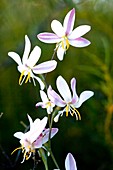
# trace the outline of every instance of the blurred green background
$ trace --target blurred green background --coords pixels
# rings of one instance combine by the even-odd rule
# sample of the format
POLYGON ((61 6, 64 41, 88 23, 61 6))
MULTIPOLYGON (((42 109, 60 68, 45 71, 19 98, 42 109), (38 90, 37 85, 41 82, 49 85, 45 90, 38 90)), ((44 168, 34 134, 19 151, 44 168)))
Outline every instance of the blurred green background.
MULTIPOLYGON (((77 121, 72 117, 61 117, 59 122, 52 125, 59 128, 59 132, 52 140, 52 149, 58 163, 62 170, 65 169, 64 166, 65 158, 68 152, 71 152, 76 159, 78 170, 113 170, 113 89, 113 58, 112 60, 113 49, 112 45, 113 41, 113 0, 9 0, 1 0, 0 5, 0 84, 0 111, 1 115, 0 122, 0 170, 8 169, 27 170, 33 169, 34 165, 32 158, 22 164, 21 165, 22 157, 22 153, 16 161, 18 152, 16 152, 11 156, 11 152, 16 148, 19 147, 19 143, 18 139, 14 138, 13 135, 16 131, 24 131, 24 126, 19 122, 23 121, 28 126, 27 113, 34 119, 38 117, 43 118, 46 114, 45 110, 35 108, 35 104, 40 101, 39 90, 39 83, 36 87, 29 83, 19 86, 18 81, 20 74, 17 70, 17 65, 8 55, 8 51, 15 51, 22 56, 24 48, 24 37, 27 33, 32 43, 32 47, 39 45, 42 50, 42 56, 39 62, 45 61, 50 59, 56 44, 44 44, 37 39, 37 34, 44 31, 51 32, 50 24, 53 19, 56 19, 62 22, 66 13, 74 7, 76 10, 76 15, 75 28, 79 25, 86 24, 91 25, 92 29, 89 33, 83 36, 91 41, 91 45, 85 48, 78 48, 70 47, 62 63, 55 58, 58 62, 57 69, 53 72, 49 73, 47 77, 47 83, 56 88, 55 83, 57 76, 61 75, 69 82, 72 77, 77 78, 77 90, 78 94, 87 89, 94 91, 95 95, 89 100, 83 104, 79 111, 82 117, 82 121, 77 121)), ((49 170, 56 168, 51 159, 52 158, 48 158, 49 164, 49 170)), ((36 169, 41 170, 45 168, 43 164, 40 160, 36 169)))

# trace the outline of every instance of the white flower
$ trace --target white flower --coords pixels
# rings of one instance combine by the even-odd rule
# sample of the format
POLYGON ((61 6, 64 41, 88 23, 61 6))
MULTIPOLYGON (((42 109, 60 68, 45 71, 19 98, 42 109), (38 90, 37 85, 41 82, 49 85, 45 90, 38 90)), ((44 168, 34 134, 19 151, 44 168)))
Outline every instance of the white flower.
POLYGON ((55 92, 51 87, 51 91, 50 89, 49 94, 51 97, 51 101, 57 106, 61 107, 61 108, 63 107, 64 109, 58 112, 57 116, 53 119, 57 122, 60 115, 63 115, 64 112, 66 112, 66 115, 67 117, 69 112, 72 116, 75 114, 77 120, 79 119, 80 121, 81 117, 80 114, 76 108, 79 108, 82 104, 84 102, 94 95, 94 92, 90 91, 83 91, 80 95, 80 96, 79 98, 76 92, 76 79, 74 78, 72 78, 70 84, 71 82, 71 86, 72 94, 67 83, 63 77, 61 76, 60 75, 57 79, 56 84, 58 90, 60 94, 60 95, 55 92), (60 96, 61 94, 62 98, 60 96))
POLYGON ((30 78, 32 78, 33 80, 34 85, 35 85, 35 81, 34 79, 36 79, 39 83, 42 90, 43 90, 45 86, 41 79, 38 77, 34 75, 36 74, 40 74, 47 73, 52 71, 56 68, 57 62, 55 60, 43 62, 43 63, 36 65, 35 65, 39 59, 41 55, 41 51, 40 47, 36 46, 34 48, 30 54, 31 47, 31 43, 27 35, 25 35, 25 47, 23 56, 22 60, 22 62, 20 57, 17 53, 13 52, 9 52, 8 54, 18 65, 18 70, 21 74, 19 80, 19 84, 21 85, 24 81, 25 79, 25 83, 30 82, 30 78))
POLYGON ((75 18, 75 9, 73 8, 72 10, 68 12, 64 19, 63 25, 57 20, 53 20, 51 24, 51 27, 54 33, 50 33, 46 32, 38 34, 37 36, 40 41, 47 43, 56 43, 57 55, 57 56, 59 60, 63 60, 64 55, 68 49, 70 45, 74 46, 75 47, 85 47, 89 45, 90 43, 91 42, 86 39, 81 37, 85 34, 89 31, 90 31, 91 27, 88 25, 83 25, 79 26, 73 30, 75 18))
POLYGON ((55 105, 51 100, 50 98, 52 97, 49 95, 49 92, 51 89, 50 85, 49 88, 47 90, 47 96, 46 93, 44 91, 40 90, 40 97, 41 95, 42 102, 38 102, 36 105, 36 107, 41 106, 42 108, 46 108, 47 109, 47 113, 50 114, 53 112, 53 108, 55 105))
MULTIPOLYGON (((37 118, 33 123, 33 121, 29 115, 28 114, 28 118, 30 123, 30 129, 29 131, 25 133, 21 132, 16 132, 14 135, 14 137, 19 138, 17 139, 21 139, 20 140, 21 147, 15 149, 12 153, 13 154, 16 150, 21 149, 22 149, 22 153, 25 155, 23 155, 23 159, 22 163, 25 161, 23 160, 28 160, 31 156, 31 154, 35 152, 35 148, 36 149, 43 147, 43 143, 44 144, 48 141, 49 137, 50 128, 46 129, 45 128, 45 127, 47 123, 47 117, 45 117, 41 120, 37 118)), ((51 139, 58 131, 58 129, 56 128, 52 128, 51 131, 51 139)))

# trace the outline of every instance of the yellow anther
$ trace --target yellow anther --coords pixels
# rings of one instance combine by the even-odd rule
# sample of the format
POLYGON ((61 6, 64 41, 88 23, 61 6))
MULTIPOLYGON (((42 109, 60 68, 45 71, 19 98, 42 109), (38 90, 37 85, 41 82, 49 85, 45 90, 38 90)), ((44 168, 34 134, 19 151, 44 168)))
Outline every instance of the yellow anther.
POLYGON ((69 106, 67 104, 66 109, 66 118, 68 116, 69 106))
POLYGON ((46 104, 46 108, 50 107, 51 106, 51 102, 49 100, 46 104))
POLYGON ((25 70, 21 73, 19 80, 19 86, 21 83, 22 77, 24 76, 25 70))
POLYGON ((62 47, 65 51, 68 50, 70 43, 69 45, 69 41, 67 37, 65 36, 62 37, 63 39, 61 43, 62 47), (65 48, 65 44, 66 42, 66 46, 65 48))
POLYGON ((28 75, 25 82, 26 83, 29 81, 30 77, 30 72, 28 72, 28 75))

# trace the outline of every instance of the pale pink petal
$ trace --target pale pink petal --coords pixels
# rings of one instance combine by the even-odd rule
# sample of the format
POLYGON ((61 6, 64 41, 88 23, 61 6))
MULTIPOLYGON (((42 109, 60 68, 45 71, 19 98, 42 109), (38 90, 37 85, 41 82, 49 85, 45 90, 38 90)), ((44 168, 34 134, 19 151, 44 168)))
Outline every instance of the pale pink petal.
POLYGON ((21 59, 19 55, 17 53, 13 52, 8 52, 8 54, 18 65, 22 65, 21 59))
POLYGON ((31 43, 27 35, 25 35, 25 47, 23 56, 22 60, 23 64, 26 64, 26 62, 28 58, 30 51, 31 47, 31 43))
POLYGON ((52 33, 50 33, 44 32, 46 33, 41 33, 37 35, 37 38, 41 41, 47 43, 59 43, 57 42, 61 41, 61 37, 60 39, 56 34, 52 33))
POLYGON ((72 102, 71 101, 72 99, 70 90, 68 85, 64 78, 61 76, 60 75, 57 79, 56 83, 57 87, 58 90, 61 95, 66 103, 72 102))
POLYGON ((30 67, 31 68, 36 64, 39 59, 41 55, 41 48, 37 46, 35 46, 28 59, 26 63, 26 65, 30 67))
MULTIPOLYGON (((49 128, 44 131, 44 136, 42 142, 43 144, 47 142, 49 138, 49 134, 50 130, 49 128)), ((50 138, 53 138, 56 134, 58 132, 58 128, 52 128, 51 130, 51 134, 50 138)))
POLYGON ((69 11, 64 20, 63 27, 64 25, 65 34, 68 35, 72 32, 74 24, 75 18, 75 9, 74 8, 70 11, 69 11))
POLYGON ((57 62, 54 60, 50 60, 52 61, 47 61, 35 66, 33 69, 33 72, 37 74, 41 74, 46 73, 53 71, 56 67, 57 66, 57 62))
POLYGON ((68 170, 77 170, 76 162, 72 154, 70 153, 68 153, 68 154, 65 161, 65 169, 68 170))
POLYGON ((40 91, 40 96, 43 102, 46 103, 49 101, 47 96, 45 92, 41 90, 40 91))
POLYGON ((64 29, 61 23, 57 20, 53 20, 51 24, 51 27, 53 31, 57 36, 63 38, 61 37, 65 35, 65 33, 64 29))
POLYGON ((73 78, 71 80, 71 87, 73 95, 72 100, 71 104, 72 103, 73 104, 77 102, 78 100, 78 96, 76 92, 76 80, 77 79, 73 78))
POLYGON ((45 103, 41 102, 38 102, 38 104, 37 102, 35 106, 37 107, 41 106, 42 108, 46 108, 46 107, 45 103))
POLYGON ((82 25, 80 26, 79 26, 72 31, 72 32, 68 37, 68 39, 75 39, 81 37, 86 34, 86 33, 90 31, 91 27, 88 25, 82 25))
POLYGON ((17 132, 14 134, 14 138, 15 137, 19 139, 21 139, 24 135, 25 134, 21 132, 17 132))
POLYGON ((77 103, 74 104, 75 108, 79 108, 82 104, 84 102, 94 95, 94 92, 90 91, 85 91, 81 93, 77 103))
POLYGON ((63 99, 53 90, 51 90, 50 89, 49 94, 51 100, 56 106, 63 107, 66 105, 65 101, 61 100, 63 99))
POLYGON ((69 44, 75 47, 85 47, 91 44, 90 41, 84 38, 80 37, 81 38, 78 38, 74 40, 75 39, 71 40, 73 39, 69 40, 69 44))
POLYGON ((57 56, 60 61, 62 61, 64 57, 65 51, 66 50, 61 47, 63 46, 59 46, 57 50, 57 56))

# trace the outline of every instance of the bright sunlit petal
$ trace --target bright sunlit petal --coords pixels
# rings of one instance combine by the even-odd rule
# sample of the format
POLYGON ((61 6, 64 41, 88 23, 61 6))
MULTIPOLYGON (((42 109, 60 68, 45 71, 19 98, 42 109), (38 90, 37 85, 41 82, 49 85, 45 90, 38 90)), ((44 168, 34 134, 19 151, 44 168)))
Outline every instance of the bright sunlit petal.
POLYGON ((61 37, 65 35, 65 33, 64 29, 62 25, 59 21, 55 20, 53 20, 51 24, 51 27, 54 33, 59 37, 61 37))

